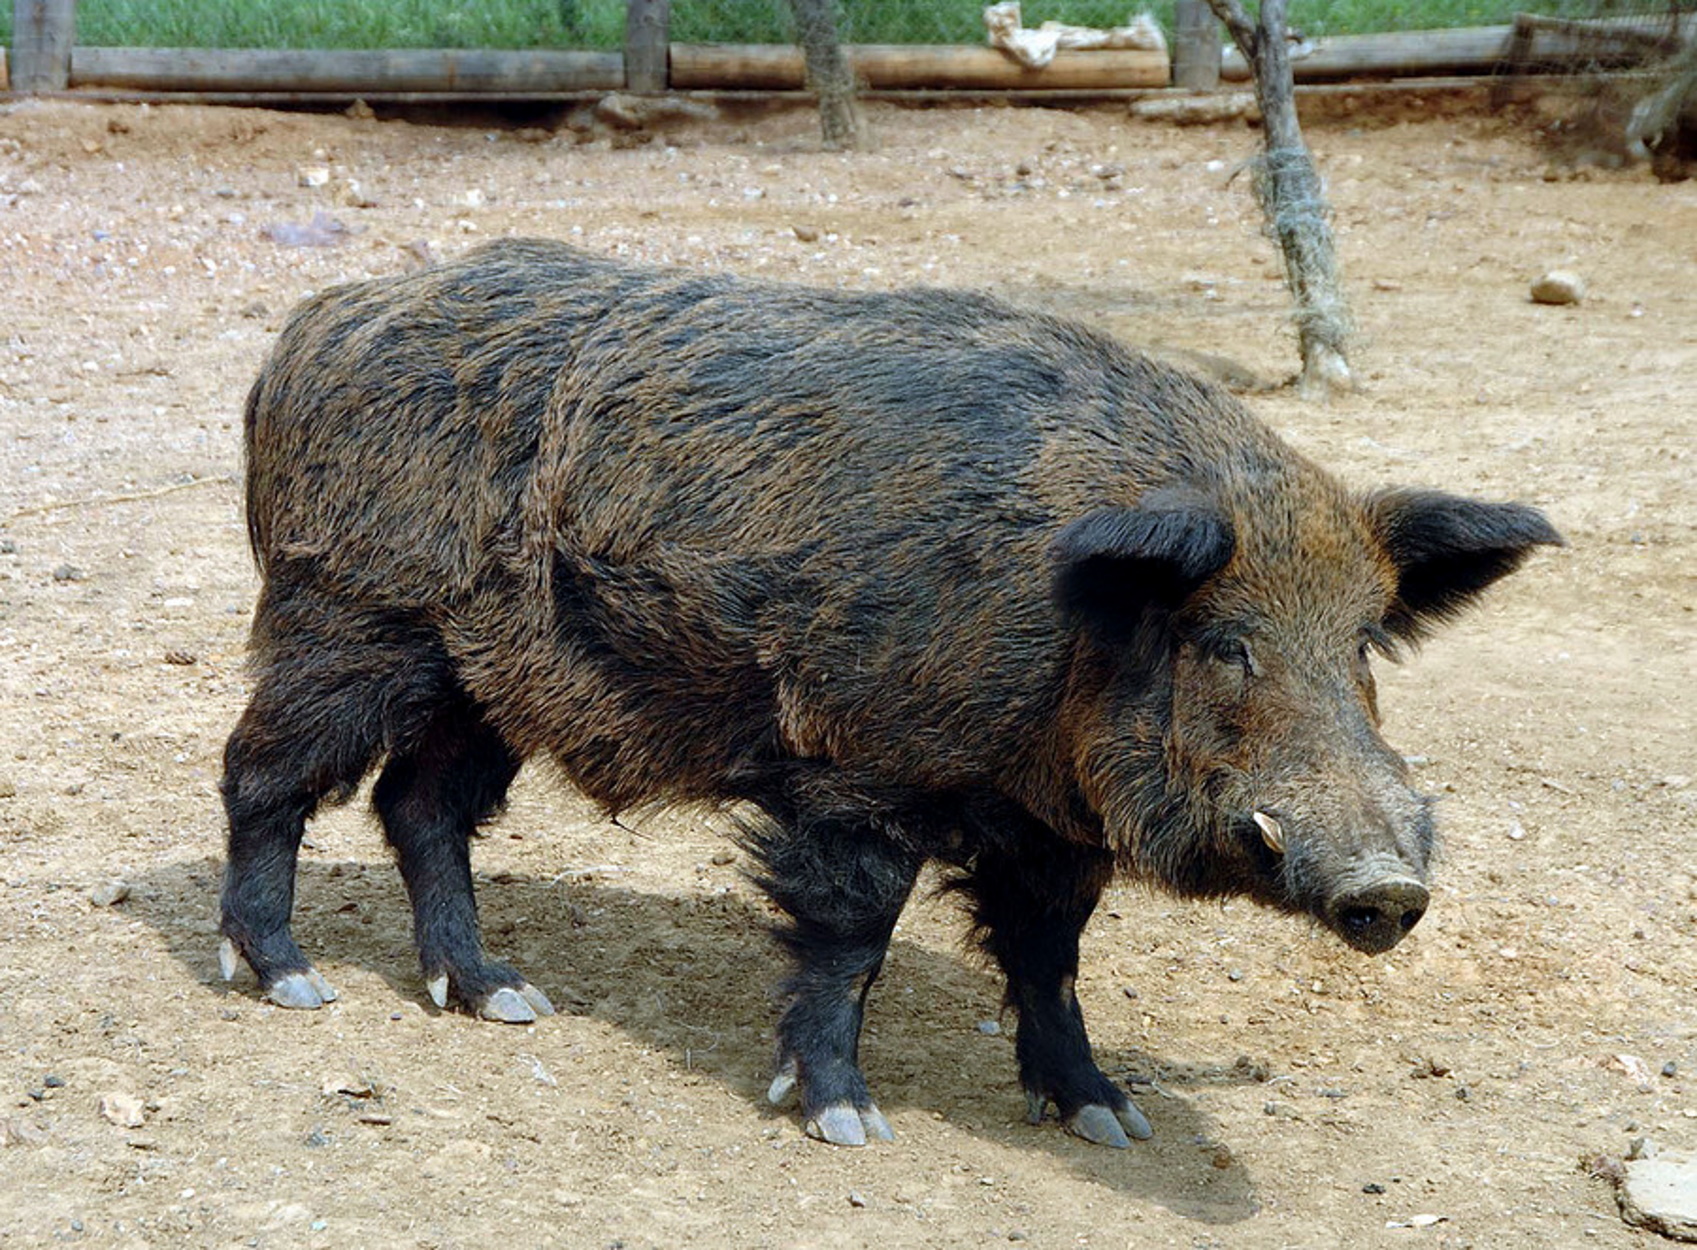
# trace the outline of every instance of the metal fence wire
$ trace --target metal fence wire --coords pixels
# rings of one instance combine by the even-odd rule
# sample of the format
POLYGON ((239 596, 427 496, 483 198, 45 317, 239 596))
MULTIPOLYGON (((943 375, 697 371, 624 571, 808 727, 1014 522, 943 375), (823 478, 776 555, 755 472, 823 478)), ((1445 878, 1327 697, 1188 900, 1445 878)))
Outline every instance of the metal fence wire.
MULTIPOLYGON (((1618 19, 1636 26, 1666 28, 1669 13, 1680 6, 1667 0, 1445 0, 1374 4, 1362 0, 1295 0, 1290 6, 1290 22, 1308 36, 1511 24, 1518 12, 1529 11, 1545 17, 1587 20, 1618 19)), ((980 0, 838 0, 839 28, 846 43, 981 43, 986 38, 980 0)), ((768 43, 793 41, 794 31, 787 0, 679 0, 672 6, 672 37, 682 42, 768 43)), ((1034 27, 1046 21, 1096 27, 1125 26, 1138 12, 1152 15, 1171 41, 1174 28, 1173 0, 1143 4, 1133 0, 1022 0, 1024 24, 1034 27)), ((584 0, 560 0, 568 5, 584 0)))
MULTIPOLYGON (((76 43, 87 46, 254 48, 551 48, 613 51, 623 47, 627 0, 76 0, 76 43)), ((1308 36, 1507 25, 1523 10, 1548 18, 1622 22, 1650 30, 1666 27, 1671 11, 1697 8, 1697 0, 1291 0, 1290 24, 1308 36)), ((848 43, 907 44, 984 44, 984 0, 836 0, 841 38, 848 43)), ((785 44, 796 42, 789 0, 671 0, 670 38, 682 43, 785 44)), ((1091 27, 1119 27, 1147 11, 1173 42, 1175 0, 1022 0, 1023 23, 1034 28, 1046 20, 1091 27)), ((11 42, 12 1, 0 0, 0 42, 11 42)))
MULTIPOLYGON (((985 42, 984 5, 975 0, 838 0, 839 30, 844 42, 892 44, 979 44, 985 42)), ((765 43, 794 41, 794 29, 787 0, 686 0, 672 8, 672 34, 679 42, 765 43)), ((1125 24, 1130 9, 1126 0, 1025 0, 1025 23, 1035 26, 1045 19, 1086 26, 1109 27, 1125 24)), ((1172 3, 1168 0, 1154 7, 1166 27, 1171 27, 1172 3)))

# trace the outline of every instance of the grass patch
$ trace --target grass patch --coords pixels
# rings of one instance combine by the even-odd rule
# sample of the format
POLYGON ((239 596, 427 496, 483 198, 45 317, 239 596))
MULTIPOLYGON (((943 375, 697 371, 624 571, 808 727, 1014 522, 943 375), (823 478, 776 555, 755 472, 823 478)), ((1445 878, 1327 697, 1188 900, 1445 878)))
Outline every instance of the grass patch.
MULTIPOLYGON (((624 0, 226 0, 79 0, 76 42, 100 46, 369 49, 392 48, 562 48, 617 49, 623 45, 624 0)), ((1290 21, 1311 35, 1503 24, 1521 7, 1560 17, 1651 15, 1660 11, 1652 0, 1551 0, 1527 6, 1523 0, 1426 0, 1415 6, 1403 0, 1295 0, 1290 21)), ((980 0, 844 0, 844 39, 872 43, 979 43, 983 38, 980 0)), ((787 0, 674 0, 671 37, 680 42, 766 43, 791 41, 787 0)), ((1135 0, 1024 0, 1025 18, 1031 24, 1050 19, 1090 26, 1120 25, 1138 6, 1135 0)), ((0 42, 10 44, 14 5, 0 0, 0 42)), ((1172 0, 1159 0, 1148 7, 1169 31, 1172 23, 1172 0)))

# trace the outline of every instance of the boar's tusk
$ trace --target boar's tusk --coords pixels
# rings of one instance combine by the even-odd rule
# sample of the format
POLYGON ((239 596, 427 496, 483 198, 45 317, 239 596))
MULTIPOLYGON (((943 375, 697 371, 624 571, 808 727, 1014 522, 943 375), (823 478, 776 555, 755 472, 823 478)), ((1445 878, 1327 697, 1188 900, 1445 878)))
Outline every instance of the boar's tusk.
POLYGON ((1284 854, 1285 850, 1284 834, 1280 823, 1268 814, 1257 810, 1252 813, 1252 818, 1258 827, 1267 846, 1277 854, 1284 854))

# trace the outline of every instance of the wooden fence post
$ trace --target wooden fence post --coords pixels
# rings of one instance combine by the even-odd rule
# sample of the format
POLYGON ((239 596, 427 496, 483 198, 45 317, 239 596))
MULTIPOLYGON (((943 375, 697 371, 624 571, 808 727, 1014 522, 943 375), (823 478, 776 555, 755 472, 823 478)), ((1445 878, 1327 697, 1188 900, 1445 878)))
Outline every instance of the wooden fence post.
POLYGON ((14 0, 13 43, 10 60, 11 90, 23 93, 66 90, 68 86, 76 0, 14 0))
POLYGON ((1212 90, 1218 87, 1221 73, 1222 51, 1218 21, 1205 0, 1177 0, 1175 11, 1175 27, 1173 81, 1175 87, 1192 90, 1212 90))
POLYGON ((669 48, 669 0, 628 0, 624 54, 626 74, 626 89, 634 92, 659 93, 667 91, 669 86, 668 58, 669 48))

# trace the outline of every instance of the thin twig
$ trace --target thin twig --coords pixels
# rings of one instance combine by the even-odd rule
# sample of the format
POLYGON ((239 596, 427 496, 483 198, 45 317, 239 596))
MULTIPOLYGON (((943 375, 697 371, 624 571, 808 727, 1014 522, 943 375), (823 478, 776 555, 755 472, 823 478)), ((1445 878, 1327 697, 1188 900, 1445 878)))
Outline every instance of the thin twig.
POLYGON ((237 480, 234 474, 223 474, 177 483, 146 492, 116 495, 101 495, 61 501, 21 509, 11 514, 10 520, 72 508, 149 500, 200 486, 220 484, 234 484, 237 480))
POLYGON ((1253 64, 1256 51, 1256 27, 1238 0, 1208 0, 1209 6, 1218 18, 1228 29, 1244 58, 1246 64, 1253 64))

